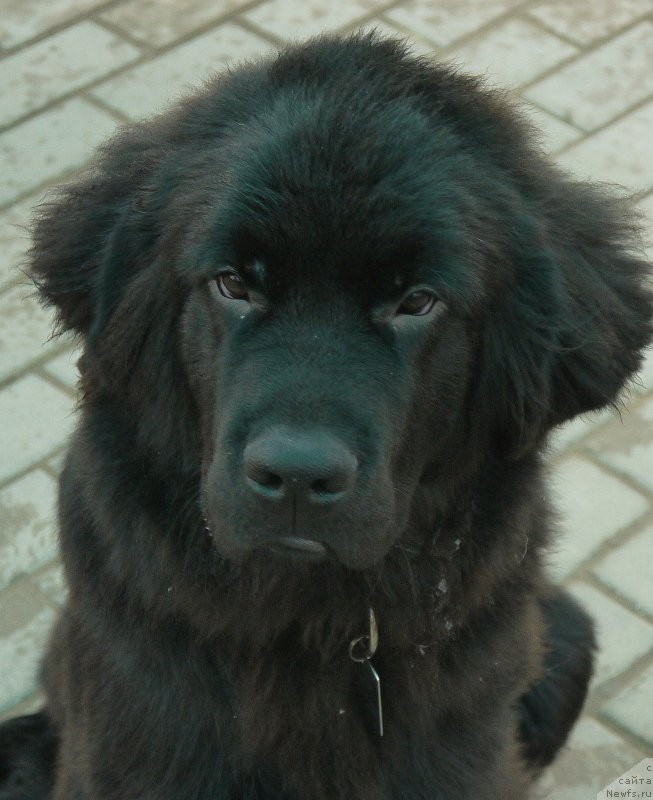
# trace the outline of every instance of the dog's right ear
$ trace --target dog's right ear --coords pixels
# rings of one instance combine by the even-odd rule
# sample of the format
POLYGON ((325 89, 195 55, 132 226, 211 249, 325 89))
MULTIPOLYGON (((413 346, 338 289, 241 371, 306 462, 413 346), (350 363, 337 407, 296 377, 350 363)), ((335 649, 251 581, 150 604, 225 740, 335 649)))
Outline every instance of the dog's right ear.
POLYGON ((54 197, 37 208, 32 228, 33 244, 29 254, 29 271, 44 301, 56 308, 58 328, 62 331, 71 329, 86 336, 101 326, 111 312, 110 306, 119 299, 120 289, 137 266, 154 235, 140 209, 147 202, 148 186, 163 149, 162 134, 146 124, 131 127, 119 133, 100 148, 94 164, 79 180, 58 190, 54 197), (103 308, 97 303, 101 295, 103 308))

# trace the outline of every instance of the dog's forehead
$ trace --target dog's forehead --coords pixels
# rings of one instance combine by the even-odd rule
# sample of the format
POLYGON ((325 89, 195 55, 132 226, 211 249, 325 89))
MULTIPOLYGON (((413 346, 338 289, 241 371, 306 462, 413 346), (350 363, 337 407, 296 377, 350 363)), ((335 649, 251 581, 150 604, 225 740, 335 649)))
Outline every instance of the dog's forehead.
POLYGON ((434 219, 443 200, 437 198, 438 171, 422 121, 404 109, 407 119, 400 122, 393 113, 386 119, 379 109, 367 116, 326 107, 322 105, 267 118, 265 126, 252 123, 229 170, 227 196, 221 204, 220 228, 233 244, 240 262, 246 264, 251 277, 260 281, 285 279, 294 264, 303 274, 312 273, 360 280, 385 278, 391 287, 402 286, 410 277, 421 251, 427 246, 424 235, 438 226, 434 219))
POLYGON ((296 290, 303 286, 315 289, 347 289, 366 295, 392 295, 418 280, 427 280, 427 265, 422 257, 424 251, 419 230, 407 236, 405 227, 393 220, 386 220, 361 208, 362 202, 353 203, 350 213, 338 218, 336 210, 329 214, 312 208, 308 197, 298 208, 278 218, 274 213, 268 220, 263 213, 247 218, 239 232, 234 266, 241 270, 250 284, 261 288, 267 294, 281 293, 290 288, 296 290))
POLYGON ((312 289, 340 287, 361 298, 393 298, 405 288, 423 283, 464 298, 475 292, 479 278, 476 266, 461 266, 460 254, 470 249, 465 205, 469 206, 469 186, 474 182, 465 172, 475 170, 453 130, 435 124, 407 101, 380 103, 373 97, 355 105, 330 96, 299 101, 291 98, 234 127, 228 142, 221 141, 220 152, 207 153, 202 169, 214 200, 203 228, 209 235, 200 247, 199 261, 213 269, 227 265, 247 270, 249 279, 269 295, 306 284, 312 289))
POLYGON ((372 300, 378 296, 391 296, 406 289, 420 279, 427 280, 424 270, 420 272, 418 265, 407 260, 391 261, 381 264, 369 258, 359 258, 357 262, 353 258, 325 259, 314 269, 302 269, 290 258, 266 261, 258 257, 239 265, 240 270, 249 285, 260 288, 266 295, 278 295, 289 289, 295 294, 305 288, 311 296, 317 292, 328 300, 334 293, 354 289, 361 291, 372 300))

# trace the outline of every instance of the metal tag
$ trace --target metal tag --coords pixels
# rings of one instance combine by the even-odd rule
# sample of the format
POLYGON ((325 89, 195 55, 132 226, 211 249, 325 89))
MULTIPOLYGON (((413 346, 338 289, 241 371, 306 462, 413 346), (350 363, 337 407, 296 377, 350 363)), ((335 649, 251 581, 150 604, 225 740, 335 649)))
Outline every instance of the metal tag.
POLYGON ((383 715, 380 677, 370 660, 357 662, 354 670, 356 687, 362 716, 369 731, 373 734, 383 737, 384 733, 383 722, 383 715))
POLYGON ((376 652, 378 645, 378 627, 373 609, 369 608, 369 633, 365 635, 358 637, 350 642, 349 649, 349 655, 352 660, 359 663, 369 660, 376 652))
POLYGON ((381 738, 384 732, 383 725, 383 715, 380 677, 370 660, 378 648, 378 627, 374 611, 370 607, 368 620, 369 628, 368 634, 358 637, 351 642, 349 648, 350 659, 355 662, 354 675, 356 686, 356 692, 363 718, 371 734, 378 734, 381 738))

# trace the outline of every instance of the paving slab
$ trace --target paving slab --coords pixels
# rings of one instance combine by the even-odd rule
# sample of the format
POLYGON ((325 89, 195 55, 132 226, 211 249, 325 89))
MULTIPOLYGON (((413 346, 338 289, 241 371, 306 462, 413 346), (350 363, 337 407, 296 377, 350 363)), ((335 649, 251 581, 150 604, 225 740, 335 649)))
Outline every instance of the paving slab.
POLYGON ((107 105, 128 116, 136 118, 146 117, 163 110, 181 95, 189 92, 227 64, 233 64, 246 59, 273 51, 273 46, 268 42, 237 25, 227 24, 184 45, 177 47, 141 66, 132 69, 98 86, 92 93, 107 105))
POLYGON ((548 559, 553 576, 560 580, 566 577, 619 531, 629 526, 651 508, 648 498, 583 458, 571 456, 558 463, 552 473, 553 500, 560 513, 560 533, 548 559))
POLYGON ((382 0, 330 0, 329 4, 320 0, 305 0, 301 3, 291 0, 269 0, 251 11, 244 14, 242 18, 282 40, 298 40, 330 30, 345 28, 357 21, 361 21, 372 12, 386 5, 382 0))
POLYGON ((590 614, 595 623, 598 648, 592 686, 596 688, 605 682, 616 677, 633 665, 636 661, 653 650, 653 625, 632 612, 622 604, 608 597, 602 592, 580 581, 574 581, 569 586, 570 591, 590 614))
POLYGON ((523 112, 530 118, 541 138, 542 144, 546 152, 555 153, 580 138, 583 134, 579 129, 561 120, 549 113, 529 103, 522 103, 521 107, 523 112))
POLYGON ((494 19, 520 4, 521 0, 441 0, 436 3, 431 0, 410 0, 386 12, 385 16, 392 22, 419 33, 439 45, 448 45, 464 36, 471 34, 494 19))
POLYGON ((28 226, 30 221, 33 207, 38 201, 38 196, 33 196, 20 203, 14 204, 5 212, 0 214, 0 292, 9 286, 26 280, 25 276, 18 268, 24 265, 26 253, 30 242, 28 226))
POLYGON ((430 60, 437 60, 438 54, 438 49, 436 45, 423 36, 414 32, 410 32, 400 26, 386 19, 383 15, 380 15, 361 25, 357 24, 352 25, 348 28, 348 32, 353 33, 358 30, 369 31, 375 30, 379 35, 384 35, 396 38, 398 37, 405 40, 408 36, 411 52, 416 55, 426 57, 430 60))
POLYGON ((42 596, 38 596, 27 581, 22 580, 0 594, 0 673, 2 677, 0 684, 0 714, 26 698, 38 688, 37 674, 43 651, 56 617, 56 613, 42 596))
POLYGON ((567 745, 553 764, 544 774, 538 786, 539 791, 534 795, 539 800, 594 800, 597 793, 626 770, 641 760, 644 752, 627 743, 600 723, 590 718, 584 718, 574 729, 567 745))
POLYGON ((607 719, 611 720, 641 739, 647 747, 653 748, 653 718, 651 698, 653 697, 653 664, 627 687, 617 694, 603 709, 602 713, 607 719))
POLYGON ((606 123, 649 95, 653 92, 653 21, 646 20, 596 49, 591 51, 526 90, 526 98, 553 112, 558 116, 588 131, 606 123))
POLYGON ((79 378, 79 371, 77 367, 77 363, 81 354, 79 349, 67 350, 56 357, 46 362, 42 367, 43 371, 61 383, 66 388, 72 392, 76 392, 79 378))
POLYGON ((610 2, 598 2, 594 0, 553 0, 535 5, 528 13, 551 30, 573 40, 579 44, 587 45, 612 34, 637 19, 653 11, 653 0, 614 0, 610 2))
POLYGON ((61 349, 62 341, 51 338, 53 323, 53 316, 51 312, 43 308, 35 294, 34 286, 19 284, 0 295, 0 381, 4 381, 27 368, 32 362, 42 359, 54 350, 61 349))
POLYGON ((564 424, 553 429, 549 436, 549 445, 553 452, 562 451, 575 444, 600 426, 610 421, 618 418, 617 412, 612 409, 608 408, 578 416, 564 424))
POLYGON ((0 98, 0 127, 7 125, 63 95, 91 83, 106 74, 138 58, 141 54, 140 50, 92 22, 83 21, 12 55, 0 62, 0 78, 3 88, 0 98))
POLYGON ((638 404, 630 407, 621 420, 615 420, 598 431, 588 446, 599 460, 628 476, 648 490, 653 492, 653 396, 647 396, 638 404))
POLYGON ((8 166, 0 186, 0 205, 19 199, 20 195, 45 184, 62 178, 67 171, 81 167, 89 158, 95 146, 110 135, 116 126, 116 119, 82 99, 74 98, 44 113, 10 129, 0 135, 0 162, 8 166))
POLYGON ((31 714, 43 708, 45 704, 45 697, 41 689, 27 696, 24 700, 0 713, 0 722, 10 719, 17 716, 21 716, 25 714, 31 714))
POLYGON ((74 426, 74 403, 70 396, 39 377, 30 374, 5 387, 0 393, 0 417, 3 421, 0 431, 0 482, 8 479, 46 458, 66 442, 74 426))
POLYGON ((0 589, 4 589, 19 576, 31 573, 52 561, 58 555, 58 542, 56 530, 56 516, 57 486, 55 480, 49 475, 41 470, 35 470, 0 490, 0 589))
POLYGON ((249 4, 249 0, 184 0, 181 14, 179 0, 131 0, 116 5, 99 15, 100 19, 107 22, 149 46, 160 47, 167 45, 249 4))
POLYGON ((648 525, 638 534, 608 554, 594 566, 593 573, 607 586, 635 607, 644 611, 653 619, 653 525, 648 525))
POLYGON ((54 562, 49 566, 31 576, 30 580, 34 585, 38 586, 39 590, 56 606, 63 606, 68 595, 68 590, 64 574, 63 568, 59 562, 54 562))
POLYGON ((18 45, 28 40, 45 33, 51 29, 73 20, 85 12, 103 4, 103 0, 3 0, 1 8, 2 12, 0 16, 0 49, 5 50, 18 45))
POLYGON ((65 451, 58 453, 51 457, 46 461, 45 467, 54 475, 58 477, 60 475, 65 463, 65 459, 66 455, 65 451))
MULTIPOLYGON (((560 165, 584 179, 608 182, 624 188, 628 194, 646 193, 653 188, 653 103, 649 102, 590 137, 570 147, 558 159, 560 165), (624 142, 628 142, 628 146, 624 147, 624 142)), ((653 51, 653 38, 650 44, 653 51)))
POLYGON ((494 84, 506 87, 516 87, 530 82, 547 70, 577 53, 577 49, 554 35, 521 19, 509 19, 483 34, 453 49, 448 55, 461 62, 465 71, 484 75, 494 84))

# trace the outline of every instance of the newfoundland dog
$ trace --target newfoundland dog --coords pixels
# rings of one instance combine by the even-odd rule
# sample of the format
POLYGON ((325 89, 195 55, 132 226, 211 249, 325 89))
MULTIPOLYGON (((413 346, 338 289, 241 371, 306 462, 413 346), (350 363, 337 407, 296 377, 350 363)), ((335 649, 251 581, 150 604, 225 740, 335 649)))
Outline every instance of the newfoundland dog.
POLYGON ((621 203, 559 171, 540 151, 528 126, 503 97, 450 68, 409 56, 400 42, 362 33, 350 38, 323 37, 221 75, 161 117, 129 126, 103 147, 92 169, 38 211, 30 269, 45 301, 56 307, 61 327, 82 337, 80 418, 61 478, 59 520, 69 595, 43 665, 44 711, 6 723, 0 735, 0 798, 32 800, 521 800, 564 741, 582 706, 592 665, 593 635, 589 619, 567 594, 548 583, 543 566, 552 528, 540 456, 551 429, 578 414, 614 402, 651 336, 651 298, 631 219, 621 203))

